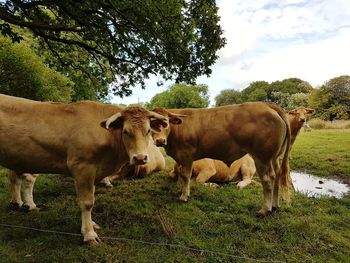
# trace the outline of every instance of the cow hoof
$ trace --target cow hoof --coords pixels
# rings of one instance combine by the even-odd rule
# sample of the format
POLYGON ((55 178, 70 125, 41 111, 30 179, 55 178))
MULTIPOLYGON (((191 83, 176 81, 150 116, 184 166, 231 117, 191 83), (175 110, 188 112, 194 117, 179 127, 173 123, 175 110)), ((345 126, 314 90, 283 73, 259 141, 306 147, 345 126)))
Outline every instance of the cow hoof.
POLYGON ((272 213, 278 212, 279 208, 280 207, 272 207, 272 213))
POLYGON ((9 209, 13 211, 19 211, 21 207, 21 205, 15 202, 10 202, 9 205, 9 209))
POLYGON ((94 230, 98 230, 102 228, 97 224, 97 223, 93 221, 93 226, 94 230))
POLYGON ((263 218, 270 214, 271 212, 272 211, 267 211, 262 209, 259 211, 258 212, 256 216, 258 218, 263 218))
POLYGON ((38 211, 40 211, 40 208, 36 206, 29 206, 28 204, 24 204, 22 207, 23 210, 27 212, 38 211))
POLYGON ((186 197, 182 195, 181 195, 179 199, 180 201, 184 202, 188 202, 188 197, 186 197))
POLYGON ((95 238, 84 241, 84 244, 88 246, 96 246, 101 243, 103 242, 97 237, 95 238))
POLYGON ((237 185, 237 187, 240 191, 241 190, 245 187, 246 187, 246 184, 245 184, 241 182, 240 181, 237 185))

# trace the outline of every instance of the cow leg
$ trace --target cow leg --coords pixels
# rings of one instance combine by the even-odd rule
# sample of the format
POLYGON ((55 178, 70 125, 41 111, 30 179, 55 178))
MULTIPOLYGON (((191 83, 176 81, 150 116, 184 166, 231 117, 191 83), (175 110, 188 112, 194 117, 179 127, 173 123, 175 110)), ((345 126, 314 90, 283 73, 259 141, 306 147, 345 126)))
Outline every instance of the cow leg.
POLYGON ((181 195, 179 199, 182 201, 187 202, 190 194, 190 184, 192 173, 192 162, 181 166, 180 176, 182 185, 181 188, 181 195))
POLYGON ((252 183, 252 179, 255 173, 255 170, 248 167, 246 166, 248 165, 243 164, 240 169, 240 170, 242 177, 242 181, 238 182, 237 187, 240 189, 242 189, 252 183))
POLYGON ((264 200, 263 201, 262 207, 258 212, 258 216, 264 217, 272 211, 273 189, 274 185, 275 177, 274 169, 273 169, 271 161, 269 161, 267 165, 258 160, 255 160, 255 162, 258 174, 261 179, 263 187, 264 200))
POLYGON ((250 178, 244 178, 243 180, 237 183, 237 187, 241 190, 253 182, 252 181, 250 178))
POLYGON ((23 206, 24 206, 30 211, 35 210, 39 210, 34 202, 33 197, 33 190, 34 184, 36 180, 38 175, 31 174, 27 173, 24 173, 22 176, 22 194, 24 203, 23 206))
POLYGON ((103 178, 100 182, 100 184, 101 184, 106 188, 113 188, 113 186, 111 182, 109 177, 107 177, 103 178))
POLYGON ((218 184, 214 183, 204 183, 205 186, 214 188, 218 188, 220 186, 218 184))
POLYGON ((94 230, 94 226, 99 226, 94 222, 92 220, 92 210, 94 203, 94 193, 95 189, 94 182, 95 172, 93 167, 82 167, 81 169, 75 168, 73 174, 75 181, 75 185, 77 196, 78 203, 81 209, 81 216, 82 220, 81 231, 84 237, 84 242, 90 245, 94 245, 100 242, 97 234, 94 230))
POLYGON ((198 175, 196 179, 196 181, 203 184, 209 181, 210 178, 214 175, 215 175, 215 171, 201 171, 198 175))
POLYGON ((273 196, 273 200, 272 209, 275 210, 279 207, 280 207, 279 200, 279 189, 281 173, 280 167, 277 157, 273 162, 273 164, 274 170, 276 174, 276 178, 274 184, 273 196))
POLYGON ((9 185, 11 196, 11 202, 10 200, 11 205, 18 207, 20 207, 24 204, 23 203, 21 196, 21 193, 22 177, 15 172, 11 170, 8 171, 8 176, 10 185, 9 185))

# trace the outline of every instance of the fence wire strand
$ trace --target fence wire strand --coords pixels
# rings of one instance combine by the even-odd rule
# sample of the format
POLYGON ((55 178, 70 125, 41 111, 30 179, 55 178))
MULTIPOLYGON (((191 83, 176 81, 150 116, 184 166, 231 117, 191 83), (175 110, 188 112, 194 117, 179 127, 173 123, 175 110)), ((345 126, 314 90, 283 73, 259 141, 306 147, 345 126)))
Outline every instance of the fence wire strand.
MULTIPOLYGON (((118 237, 100 236, 99 239, 110 240, 115 240, 120 241, 137 243, 151 245, 155 246, 159 246, 189 250, 194 252, 205 253, 209 253, 215 255, 224 256, 239 259, 250 261, 258 262, 277 263, 285 262, 283 261, 267 260, 247 257, 245 256, 239 256, 227 253, 216 251, 204 249, 195 248, 177 244, 165 243, 149 241, 139 240, 128 238, 118 237)), ((83 234, 60 231, 41 229, 30 227, 18 225, 0 223, 0 226, 10 228, 14 228, 34 231, 54 234, 74 236, 83 237, 83 234)))

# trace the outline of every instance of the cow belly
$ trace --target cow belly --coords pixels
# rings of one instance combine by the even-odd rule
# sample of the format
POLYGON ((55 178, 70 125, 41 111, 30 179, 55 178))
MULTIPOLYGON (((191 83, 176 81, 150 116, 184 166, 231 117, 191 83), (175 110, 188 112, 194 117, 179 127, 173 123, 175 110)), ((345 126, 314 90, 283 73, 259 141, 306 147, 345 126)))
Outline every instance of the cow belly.
POLYGON ((33 145, 29 143, 21 144, 5 142, 5 143, 0 140, 0 165, 18 172, 37 173, 67 173, 67 165, 66 156, 62 153, 55 151, 50 151, 41 147, 33 147, 33 145))
POLYGON ((0 158, 0 165, 17 172, 24 173, 50 173, 67 174, 69 173, 67 168, 66 161, 58 160, 54 157, 46 156, 39 156, 41 157, 33 156, 25 156, 21 155, 21 156, 1 153, 0 158))

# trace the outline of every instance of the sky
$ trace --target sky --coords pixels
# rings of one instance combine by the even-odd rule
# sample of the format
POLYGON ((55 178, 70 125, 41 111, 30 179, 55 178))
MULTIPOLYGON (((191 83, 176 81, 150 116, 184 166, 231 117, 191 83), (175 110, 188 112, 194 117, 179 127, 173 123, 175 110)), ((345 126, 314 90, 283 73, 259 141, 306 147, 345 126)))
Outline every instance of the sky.
MULTIPOLYGON (((210 96, 210 105, 215 105, 215 96, 219 94, 221 90, 226 89, 242 90, 252 82, 262 80, 269 82, 294 77, 307 81, 314 87, 320 86, 326 81, 337 76, 350 74, 350 0, 248 0, 217 0, 221 19, 220 23, 224 31, 224 36, 227 40, 226 46, 218 51, 219 58, 212 68, 212 73, 209 78, 204 76, 197 78, 197 84, 208 84, 210 96)), ((151 77, 146 83, 146 90, 135 86, 132 97, 113 98, 111 102, 127 104, 150 101, 154 95, 165 90, 173 82, 168 82, 163 86, 159 87, 156 85, 157 77, 151 77)))

